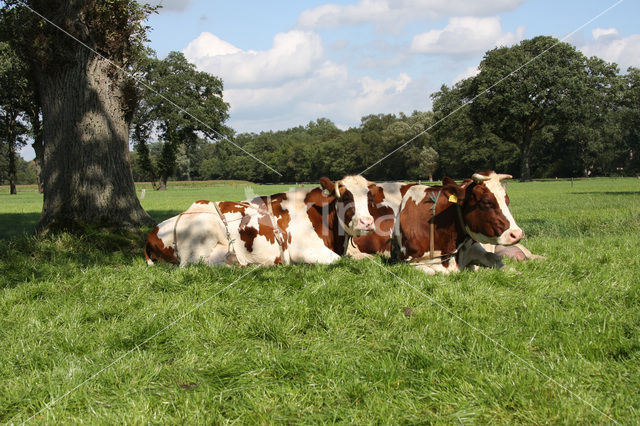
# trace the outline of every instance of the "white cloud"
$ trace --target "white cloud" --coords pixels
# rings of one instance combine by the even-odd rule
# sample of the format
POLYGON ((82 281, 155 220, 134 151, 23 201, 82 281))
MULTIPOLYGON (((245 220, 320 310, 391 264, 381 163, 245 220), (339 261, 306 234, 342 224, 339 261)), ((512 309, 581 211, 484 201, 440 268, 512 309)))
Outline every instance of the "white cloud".
POLYGON ((439 19, 443 17, 460 15, 489 16, 502 12, 513 10, 526 0, 486 0, 482 1, 472 0, 360 0, 356 4, 348 5, 326 4, 303 12, 298 16, 297 26, 301 28, 313 29, 322 28, 332 28, 357 25, 368 23, 376 23, 379 29, 395 29, 411 21, 421 19, 439 19))
POLYGON ((613 28, 605 29, 601 28, 597 28, 592 31, 593 40, 587 42, 579 48, 586 56, 597 56, 607 61, 617 63, 620 67, 621 71, 625 71, 629 66, 640 67, 640 34, 634 34, 627 37, 622 37, 617 29, 613 28))
POLYGON ((619 34, 618 30, 614 28, 605 29, 603 28, 597 28, 591 31, 594 39, 598 39, 602 37, 611 36, 618 36, 619 34))
POLYGON ((362 116, 373 113, 411 111, 425 96, 426 88, 417 84, 405 73, 400 73, 392 78, 378 79, 367 76, 361 77, 350 75, 346 66, 325 59, 320 38, 315 32, 294 31, 277 34, 270 49, 261 51, 244 51, 210 33, 203 33, 184 49, 185 56, 200 69, 221 77, 225 83, 224 99, 231 104, 230 125, 240 131, 255 131, 291 127, 307 123, 320 117, 327 117, 342 127, 356 125, 362 116))
POLYGON ((451 84, 454 85, 459 82, 468 78, 476 76, 480 71, 478 67, 477 66, 473 66, 468 68, 461 73, 454 77, 451 84))
POLYGON ((418 53, 458 55, 481 53, 496 46, 510 45, 522 40, 524 33, 524 27, 518 27, 517 33, 503 33, 499 17, 480 18, 468 16, 466 17, 452 17, 444 29, 435 29, 414 36, 411 45, 411 50, 418 53))
POLYGON ((244 51, 222 40, 210 33, 203 33, 186 47, 184 51, 186 57, 200 68, 223 78, 225 84, 234 85, 249 85, 282 84, 284 81, 306 75, 316 66, 322 62, 323 52, 322 43, 319 36, 313 32, 292 31, 285 33, 280 33, 275 36, 272 49, 261 51, 250 50, 244 51))

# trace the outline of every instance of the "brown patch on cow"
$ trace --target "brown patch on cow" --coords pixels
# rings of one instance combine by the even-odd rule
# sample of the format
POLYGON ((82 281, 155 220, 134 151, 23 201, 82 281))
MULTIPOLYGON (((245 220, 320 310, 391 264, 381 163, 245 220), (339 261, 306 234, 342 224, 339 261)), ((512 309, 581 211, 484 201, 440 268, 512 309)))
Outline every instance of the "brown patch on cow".
POLYGON ((395 217, 392 207, 380 205, 385 201, 384 189, 376 185, 370 185, 368 197, 368 211, 375 221, 376 231, 365 235, 353 238, 354 245, 363 253, 381 253, 385 251, 391 250, 391 244, 390 237, 395 221, 395 217))
POLYGON ((254 241, 258 234, 258 230, 252 226, 247 225, 251 219, 251 215, 246 215, 242 217, 238 230, 241 239, 244 243, 247 250, 250 254, 253 250, 253 245, 254 241))
POLYGON ((196 204, 208 204, 211 202, 207 200, 199 200, 194 203, 196 204))
POLYGON ((404 196, 409 189, 414 186, 416 185, 414 184, 405 184, 407 185, 402 185, 400 189, 401 196, 404 197, 404 196))
POLYGON ((329 178, 325 177, 321 177, 319 180, 320 185, 323 190, 328 194, 335 195, 334 193, 335 189, 335 185, 329 178))
POLYGON ((282 264, 283 262, 282 258, 283 257, 279 256, 274 260, 274 264, 277 265, 282 264))
MULTIPOLYGON (((399 216, 402 238, 402 246, 406 249, 406 253, 400 253, 401 259, 414 258, 420 258, 428 254, 430 247, 430 223, 434 222, 434 250, 439 251, 443 256, 454 252, 465 237, 464 233, 459 224, 457 216, 457 206, 449 201, 448 197, 439 192, 443 187, 430 187, 424 198, 416 203, 413 199, 407 201, 399 216), (435 195, 440 194, 436 202, 435 216, 432 215, 432 203, 430 198, 431 194, 435 195)), ((445 261, 442 266, 447 266, 449 262, 445 261)))
POLYGON ((304 200, 308 217, 317 235, 323 242, 325 246, 340 255, 344 255, 344 245, 345 235, 339 235, 339 227, 336 211, 336 197, 332 195, 324 196, 322 188, 315 188, 308 193, 304 200))
POLYGON ((237 202, 224 201, 219 203, 219 207, 221 211, 223 214, 232 213, 239 213, 243 215, 244 215, 246 210, 246 206, 237 202))
POLYGON ((265 213, 259 213, 258 222, 258 235, 264 236, 270 244, 276 243, 276 238, 275 233, 274 226, 269 215, 265 213))
POLYGON ((179 262, 174 253, 174 247, 165 247, 163 241, 158 236, 159 227, 157 225, 148 236, 144 251, 146 260, 150 260, 155 263, 159 261, 164 261, 175 264, 179 263, 179 262))
POLYGON ((269 242, 273 243, 276 242, 276 236, 273 227, 277 226, 282 236, 282 249, 285 250, 288 246, 291 240, 291 236, 288 230, 290 219, 289 211, 282 207, 283 202, 288 199, 286 193, 280 193, 269 196, 261 196, 262 202, 266 211, 268 212, 268 208, 267 203, 271 202, 272 211, 273 215, 276 220, 276 224, 272 224, 270 216, 265 211, 264 215, 259 218, 259 235, 265 236, 269 242))
POLYGON ((463 209, 463 216, 466 226, 473 232, 482 234, 488 237, 498 237, 509 228, 509 222, 501 211, 497 200, 492 192, 482 183, 473 183, 466 188, 465 201, 463 209))

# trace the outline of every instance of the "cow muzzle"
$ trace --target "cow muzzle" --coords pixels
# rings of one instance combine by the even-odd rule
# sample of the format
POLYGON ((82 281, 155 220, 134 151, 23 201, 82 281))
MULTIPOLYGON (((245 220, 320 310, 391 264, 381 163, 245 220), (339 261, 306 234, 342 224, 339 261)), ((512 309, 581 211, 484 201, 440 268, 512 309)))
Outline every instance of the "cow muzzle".
POLYGON ((524 237, 524 233, 522 229, 518 228, 509 229, 500 236, 498 240, 498 244, 507 246, 512 245, 517 243, 524 237))
POLYGON ((373 217, 369 216, 364 216, 366 217, 354 218, 353 222, 352 222, 355 226, 352 227, 352 235, 355 236, 366 235, 370 233, 375 231, 375 221, 373 217))

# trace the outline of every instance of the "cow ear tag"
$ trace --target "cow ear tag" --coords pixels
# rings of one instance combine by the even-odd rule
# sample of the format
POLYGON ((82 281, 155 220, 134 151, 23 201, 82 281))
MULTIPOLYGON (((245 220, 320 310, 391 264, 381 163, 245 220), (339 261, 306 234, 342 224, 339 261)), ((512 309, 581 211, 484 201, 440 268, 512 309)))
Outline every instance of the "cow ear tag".
POLYGON ((449 202, 452 203, 457 203, 458 199, 456 195, 455 194, 451 194, 448 199, 449 202))
POLYGON ((330 191, 326 189, 322 189, 324 190, 322 192, 325 197, 331 196, 330 195, 330 191))

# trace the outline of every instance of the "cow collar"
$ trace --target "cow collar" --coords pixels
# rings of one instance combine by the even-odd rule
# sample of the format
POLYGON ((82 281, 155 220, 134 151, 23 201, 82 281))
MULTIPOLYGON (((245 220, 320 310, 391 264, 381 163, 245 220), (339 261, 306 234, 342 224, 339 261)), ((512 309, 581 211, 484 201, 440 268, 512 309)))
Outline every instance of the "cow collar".
POLYGON ((414 266, 436 264, 441 264, 450 260, 459 252, 461 247, 471 239, 471 238, 468 228, 464 222, 461 207, 457 202, 458 198, 454 195, 449 196, 448 201, 451 203, 456 203, 456 207, 458 219, 462 228, 465 233, 466 237, 456 248, 452 253, 444 254, 437 256, 434 255, 435 249, 434 245, 435 229, 434 219, 436 215, 436 206, 438 200, 442 194, 443 189, 442 187, 436 195, 430 193, 429 198, 432 203, 431 211, 433 212, 430 221, 430 241, 429 262, 423 263, 409 263, 414 266))

